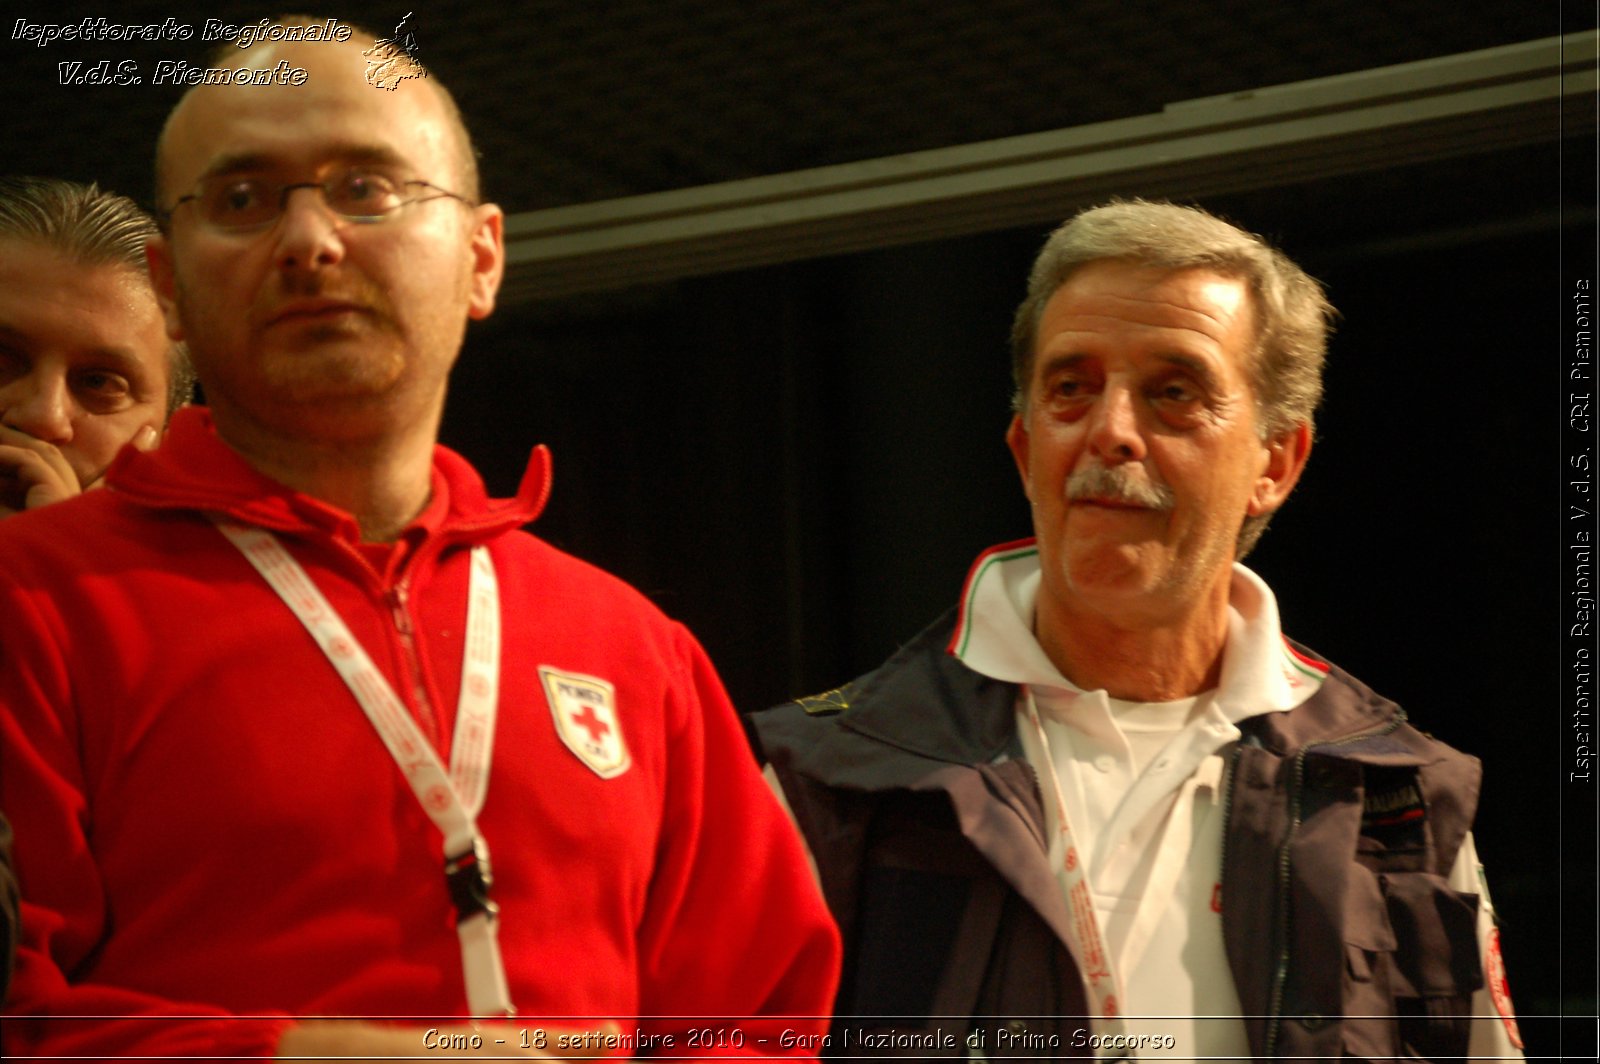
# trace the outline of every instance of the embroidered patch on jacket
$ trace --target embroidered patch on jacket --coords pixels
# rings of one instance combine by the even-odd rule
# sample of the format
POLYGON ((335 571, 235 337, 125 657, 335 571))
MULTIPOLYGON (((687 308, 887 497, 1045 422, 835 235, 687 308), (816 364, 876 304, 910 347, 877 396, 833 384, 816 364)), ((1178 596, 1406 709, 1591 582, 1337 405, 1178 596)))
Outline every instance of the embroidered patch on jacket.
POLYGON ((1498 927, 1490 931, 1484 963, 1486 984, 1496 1009, 1499 1013, 1512 1045, 1521 1050, 1524 1046, 1516 1020, 1510 996, 1505 967, 1501 953, 1498 927))
POLYGON ((849 708, 849 704, 844 695, 844 688, 836 688, 817 695, 799 698, 796 703, 809 715, 833 715, 849 708))
POLYGON ((1362 813, 1362 835, 1379 842, 1388 850, 1406 850, 1425 846, 1423 830, 1426 820, 1426 806, 1414 773, 1406 770, 1398 776, 1380 771, 1369 771, 1362 813))
POLYGON ((611 779, 626 771, 631 762, 616 713, 614 687, 607 681, 591 676, 563 672, 548 666, 540 666, 538 671, 543 683, 558 735, 569 749, 602 779, 611 779))

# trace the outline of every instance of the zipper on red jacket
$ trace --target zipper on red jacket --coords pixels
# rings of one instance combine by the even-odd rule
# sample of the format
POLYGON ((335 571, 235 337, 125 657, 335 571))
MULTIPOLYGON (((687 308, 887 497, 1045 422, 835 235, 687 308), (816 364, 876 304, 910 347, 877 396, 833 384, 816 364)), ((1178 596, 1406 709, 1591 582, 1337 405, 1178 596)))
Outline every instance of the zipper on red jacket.
POLYGON ((426 692, 415 634, 408 607, 410 574, 415 571, 428 544, 423 545, 403 564, 404 575, 391 587, 385 588, 381 577, 363 555, 350 544, 336 538, 330 541, 352 561, 362 577, 387 606, 401 649, 403 680, 409 684, 414 705, 414 718, 426 737, 441 754, 442 723, 437 709, 426 692))
POLYGON ((1279 950, 1267 1016, 1269 1025, 1264 1045, 1264 1057, 1272 1057, 1282 1025, 1281 1009, 1290 959, 1288 912, 1289 907, 1290 847, 1301 823, 1301 794, 1306 756, 1312 751, 1345 745, 1369 738, 1385 735, 1397 730, 1406 720, 1406 713, 1396 706, 1396 715, 1384 726, 1335 740, 1312 744, 1302 748, 1295 757, 1290 796, 1290 826, 1279 851, 1277 908, 1279 950))
POLYGON ((422 723, 431 732, 430 739, 438 750, 442 728, 437 711, 427 693, 422 680, 423 673, 413 624, 409 615, 409 577, 404 577, 386 593, 403 653, 404 665, 419 712, 427 715, 428 720, 422 723))

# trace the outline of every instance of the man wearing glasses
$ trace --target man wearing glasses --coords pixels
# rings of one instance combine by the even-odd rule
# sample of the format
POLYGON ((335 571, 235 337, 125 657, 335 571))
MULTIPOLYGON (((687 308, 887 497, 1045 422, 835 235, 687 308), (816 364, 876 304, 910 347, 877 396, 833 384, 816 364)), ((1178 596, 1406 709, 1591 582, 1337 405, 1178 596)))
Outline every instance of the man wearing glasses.
POLYGON ((714 671, 693 638, 628 587, 520 532, 547 494, 548 458, 537 451, 516 499, 491 501, 466 462, 435 444, 446 384, 468 321, 492 312, 503 265, 502 211, 479 200, 471 147, 451 99, 431 77, 383 91, 364 83, 363 41, 257 44, 309 71, 301 87, 199 86, 176 107, 158 145, 157 185, 166 218, 149 258, 170 333, 188 342, 210 406, 180 413, 161 452, 121 456, 104 491, 55 508, 0 541, 0 804, 14 819, 24 902, 22 946, 4 1048, 18 1055, 401 1057, 439 1053, 771 1055, 783 1028, 816 1033, 822 1024, 776 1018, 824 1012, 836 978, 838 942, 789 826, 761 783, 714 671), (385 1016, 385 1023, 303 1019, 385 1016))

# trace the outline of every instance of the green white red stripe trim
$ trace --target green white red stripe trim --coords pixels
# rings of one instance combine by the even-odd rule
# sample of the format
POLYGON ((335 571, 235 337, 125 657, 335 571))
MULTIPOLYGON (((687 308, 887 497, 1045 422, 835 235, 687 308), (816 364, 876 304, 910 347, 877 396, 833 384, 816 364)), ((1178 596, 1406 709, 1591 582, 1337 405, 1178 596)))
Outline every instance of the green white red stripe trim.
POLYGON ((1030 537, 995 546, 985 551, 974 561, 964 582, 957 623, 946 652, 959 658, 965 653, 971 631, 969 620, 973 600, 980 578, 991 565, 1038 553, 1036 538, 1030 537))
POLYGON ((1285 637, 1284 642, 1285 660, 1294 670, 1303 673, 1309 678, 1319 683, 1327 677, 1330 668, 1329 664, 1310 657, 1294 648, 1285 637))

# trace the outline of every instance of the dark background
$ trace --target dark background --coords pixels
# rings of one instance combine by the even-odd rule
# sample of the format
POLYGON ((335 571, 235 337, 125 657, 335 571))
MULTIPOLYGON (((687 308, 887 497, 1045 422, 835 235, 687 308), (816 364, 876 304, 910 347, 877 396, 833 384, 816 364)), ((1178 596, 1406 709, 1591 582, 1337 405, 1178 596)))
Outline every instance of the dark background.
MULTIPOLYGON (((1035 226, 558 299, 516 299, 472 332, 456 374, 443 439, 472 458, 498 493, 513 491, 529 446, 544 441, 555 451, 555 494, 538 532, 633 582, 703 639, 740 708, 752 709, 820 689, 872 667, 953 601, 970 560, 984 547, 1030 533, 1027 510, 1002 439, 1010 390, 1005 335, 1029 264, 1049 226, 1035 226)), ((1325 283, 1344 317, 1333 342, 1316 446, 1303 483, 1249 562, 1277 590, 1286 630, 1400 702, 1419 726, 1485 760, 1486 780, 1476 835, 1500 912, 1511 986, 1533 1052, 1557 1052, 1557 1028, 1537 1015, 1595 1015, 1594 786, 1564 784, 1562 438, 1571 279, 1596 274, 1593 108, 1559 140, 1206 198, 1203 205, 1273 239, 1325 283)), ((516 213, 1154 113, 1166 103, 1575 32, 1595 26, 1593 4, 1431 2, 960 2, 530 3, 500 14, 481 4, 295 5, 388 29, 409 8, 426 62, 456 92, 483 152, 486 193, 516 213)), ((257 5, 142 3, 6 7, 0 31, 0 86, 7 100, 0 170, 93 179, 146 199, 151 145, 176 88, 57 86, 60 60, 198 58, 202 45, 119 44, 30 46, 9 39, 12 21, 259 19, 257 5)))

